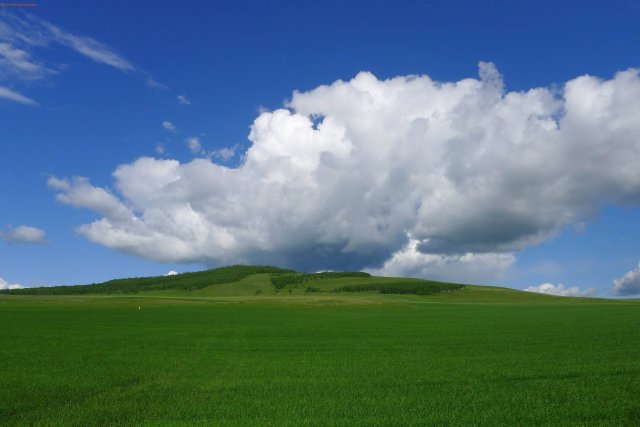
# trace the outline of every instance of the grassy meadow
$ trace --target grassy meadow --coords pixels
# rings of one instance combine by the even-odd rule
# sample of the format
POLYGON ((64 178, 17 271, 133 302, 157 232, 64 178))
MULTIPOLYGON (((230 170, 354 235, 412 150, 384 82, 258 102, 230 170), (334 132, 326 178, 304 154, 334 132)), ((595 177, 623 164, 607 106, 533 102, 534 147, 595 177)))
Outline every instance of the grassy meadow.
POLYGON ((640 425, 640 302, 554 297, 500 288, 471 286, 427 295, 339 291, 353 285, 407 283, 407 279, 387 279, 371 277, 324 277, 276 288, 271 280, 276 273, 260 272, 234 281, 192 288, 153 289, 153 285, 126 293, 104 294, 41 295, 6 292, 0 298, 0 425, 247 425, 290 426, 313 425, 640 425))

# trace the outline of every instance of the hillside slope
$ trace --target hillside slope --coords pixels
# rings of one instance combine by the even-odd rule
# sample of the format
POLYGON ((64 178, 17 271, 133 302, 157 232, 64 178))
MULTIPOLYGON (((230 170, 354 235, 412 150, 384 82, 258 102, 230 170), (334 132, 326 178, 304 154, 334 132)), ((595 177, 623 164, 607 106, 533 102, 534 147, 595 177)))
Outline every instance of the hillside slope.
POLYGON ((88 285, 44 287, 0 291, 0 295, 49 296, 97 295, 144 298, 216 299, 230 301, 285 301, 291 303, 394 303, 430 302, 455 303, 596 303, 600 302, 637 303, 631 300, 616 300, 589 298, 562 297, 528 292, 502 287, 466 285, 409 278, 378 277, 361 272, 327 272, 310 274, 269 266, 252 266, 237 265, 196 272, 165 276, 119 279, 88 285))
POLYGON ((0 291, 0 293, 18 295, 66 295, 89 294, 132 294, 142 292, 168 290, 180 290, 189 291, 206 287, 212 285, 236 282, 248 276, 263 273, 292 273, 293 271, 270 266, 253 266, 235 265, 208 270, 165 276, 146 277, 117 279, 101 283, 71 286, 59 286, 8 290, 0 291))

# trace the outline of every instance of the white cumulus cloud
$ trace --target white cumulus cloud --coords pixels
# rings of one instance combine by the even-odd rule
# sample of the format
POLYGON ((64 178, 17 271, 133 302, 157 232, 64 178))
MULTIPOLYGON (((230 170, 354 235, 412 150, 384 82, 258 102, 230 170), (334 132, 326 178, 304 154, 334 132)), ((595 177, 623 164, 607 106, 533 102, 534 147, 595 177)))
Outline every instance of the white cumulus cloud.
POLYGON ((364 71, 349 81, 340 81, 305 92, 295 92, 285 108, 261 112, 251 126, 250 145, 238 167, 232 169, 202 158, 183 163, 169 159, 144 158, 116 167, 114 192, 91 185, 87 179, 49 181, 61 202, 98 211, 103 217, 77 230, 92 241, 135 256, 167 262, 200 262, 210 265, 244 262, 275 264, 310 270, 373 268, 393 274, 432 275, 451 280, 473 281, 473 277, 498 278, 510 267, 518 250, 549 238, 567 225, 587 222, 605 204, 637 204, 640 200, 640 77, 637 69, 624 70, 608 80, 585 75, 569 81, 561 89, 535 88, 520 92, 506 92, 500 75, 492 63, 480 63, 480 79, 467 78, 456 82, 438 82, 423 74, 381 80, 364 71))
POLYGON ((19 284, 11 284, 0 278, 0 290, 13 289, 21 289, 24 287, 19 284))
POLYGON ((528 287, 525 291, 532 292, 561 296, 581 297, 585 297, 594 296, 597 291, 593 287, 583 291, 578 287, 566 287, 562 284, 556 285, 549 283, 545 283, 540 285, 528 287))
POLYGON ((166 276, 171 276, 179 274, 175 271, 172 270, 163 275, 166 276))
POLYGON ((4 232, 0 232, 0 240, 4 240, 10 243, 46 243, 45 233, 44 230, 30 226, 21 225, 4 232))
POLYGON ((621 278, 613 280, 614 294, 620 296, 627 296, 640 294, 640 262, 637 268, 628 272, 621 278))

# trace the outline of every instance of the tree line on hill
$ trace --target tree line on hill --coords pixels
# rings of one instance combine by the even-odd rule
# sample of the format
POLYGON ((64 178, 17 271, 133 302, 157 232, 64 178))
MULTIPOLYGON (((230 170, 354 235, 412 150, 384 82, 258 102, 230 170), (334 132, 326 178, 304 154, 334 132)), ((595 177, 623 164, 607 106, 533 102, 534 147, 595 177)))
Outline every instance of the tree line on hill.
POLYGON ((362 284, 346 285, 336 289, 337 292, 375 292, 383 294, 405 294, 428 295, 445 292, 460 290, 465 286, 458 284, 426 281, 424 282, 409 281, 407 282, 375 283, 362 284))
POLYGON ((293 271, 270 266, 254 266, 234 265, 209 270, 165 276, 117 279, 101 283, 71 286, 60 286, 6 290, 0 291, 1 294, 24 295, 63 295, 86 294, 133 294, 143 291, 170 290, 185 290, 189 291, 217 284, 232 283, 254 274, 269 273, 293 273, 293 271))
POLYGON ((288 285, 297 285, 304 284, 311 281, 337 278, 358 277, 367 278, 372 276, 368 273, 362 272, 331 272, 309 273, 304 273, 293 272, 289 273, 277 274, 271 277, 271 282, 278 291, 288 285))

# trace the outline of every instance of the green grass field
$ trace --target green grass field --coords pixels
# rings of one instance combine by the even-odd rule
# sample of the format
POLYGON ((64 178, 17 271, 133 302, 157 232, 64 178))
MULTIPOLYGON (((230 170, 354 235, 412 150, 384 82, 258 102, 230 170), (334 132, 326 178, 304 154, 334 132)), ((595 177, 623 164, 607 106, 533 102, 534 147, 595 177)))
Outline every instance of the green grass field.
POLYGON ((640 425, 640 302, 632 301, 553 297, 500 288, 467 286, 460 290, 429 295, 381 294, 374 292, 333 292, 344 284, 407 282, 406 279, 351 277, 315 280, 316 292, 306 292, 307 283, 275 289, 269 272, 245 276, 237 281, 187 289, 142 290, 125 294, 28 295, 0 294, 0 425, 253 425, 288 426, 313 425, 640 425))

